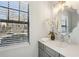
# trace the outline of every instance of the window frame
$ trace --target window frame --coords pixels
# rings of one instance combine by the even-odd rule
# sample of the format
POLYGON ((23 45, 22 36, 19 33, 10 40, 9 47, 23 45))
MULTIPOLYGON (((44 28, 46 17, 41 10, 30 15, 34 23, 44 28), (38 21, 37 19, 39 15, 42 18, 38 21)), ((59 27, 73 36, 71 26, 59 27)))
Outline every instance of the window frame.
POLYGON ((19 3, 19 10, 11 8, 9 8, 9 2, 11 1, 8 1, 8 7, 2 6, 0 6, 1 7, 7 9, 8 9, 8 13, 7 18, 6 20, 0 19, 0 22, 4 22, 8 24, 9 23, 16 23, 21 24, 28 25, 28 29, 26 30, 28 30, 27 35, 28 33, 28 41, 30 44, 29 35, 29 2, 28 5, 28 12, 20 10, 20 1, 18 1, 19 3), (19 21, 14 20, 10 20, 9 16, 10 17, 9 13, 10 15, 10 10, 19 11, 18 20, 19 21), (23 21, 20 21, 20 14, 21 12, 26 13, 28 14, 27 18, 28 16, 27 22, 23 21))

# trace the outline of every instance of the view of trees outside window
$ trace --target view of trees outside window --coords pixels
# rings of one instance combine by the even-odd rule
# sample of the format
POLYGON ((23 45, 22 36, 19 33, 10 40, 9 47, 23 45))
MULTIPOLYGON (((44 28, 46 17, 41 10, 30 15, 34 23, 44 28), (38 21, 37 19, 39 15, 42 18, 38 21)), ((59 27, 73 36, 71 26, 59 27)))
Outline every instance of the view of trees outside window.
MULTIPOLYGON (((1 37, 3 34, 3 37, 5 33, 5 36, 8 32, 9 34, 14 33, 27 33, 26 37, 28 38, 26 40, 30 39, 29 38, 29 18, 28 14, 29 16, 28 12, 29 14, 28 7, 28 2, 24 1, 0 1, 0 34, 2 34, 1 37)), ((6 39, 7 40, 2 40, 4 41, 8 40, 6 39)), ((22 37, 24 38, 23 35, 22 37)), ((19 38, 18 40, 20 40, 19 38)), ((20 37, 21 37, 21 36, 20 35, 20 37)), ((13 42, 13 39, 12 40, 13 42)), ((1 40, 0 39, 0 41, 1 41, 1 40)))

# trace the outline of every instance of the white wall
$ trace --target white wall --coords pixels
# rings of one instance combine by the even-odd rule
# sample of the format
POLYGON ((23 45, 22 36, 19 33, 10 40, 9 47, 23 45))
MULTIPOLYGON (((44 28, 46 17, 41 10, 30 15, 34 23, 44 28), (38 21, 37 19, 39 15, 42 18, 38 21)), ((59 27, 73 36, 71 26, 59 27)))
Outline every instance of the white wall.
POLYGON ((49 18, 50 19, 51 19, 50 15, 51 16, 50 4, 47 2, 30 2, 30 35, 31 45, 31 49, 29 49, 33 51, 29 53, 31 53, 32 54, 28 56, 38 56, 38 40, 42 38, 43 37, 47 36, 48 33, 44 30, 46 30, 46 28, 44 28, 43 23, 44 20, 49 18))
POLYGON ((47 2, 30 2, 29 7, 30 13, 29 17, 30 15, 29 21, 30 19, 30 46, 23 47, 11 49, 2 51, 0 51, 0 56, 9 56, 7 57, 11 56, 9 57, 16 56, 16 57, 19 56, 19 57, 22 56, 35 57, 39 56, 38 55, 38 40, 42 38, 42 37, 46 37, 48 33, 46 30, 46 29, 43 24, 43 21, 46 19, 51 19, 51 11, 50 4, 47 2))

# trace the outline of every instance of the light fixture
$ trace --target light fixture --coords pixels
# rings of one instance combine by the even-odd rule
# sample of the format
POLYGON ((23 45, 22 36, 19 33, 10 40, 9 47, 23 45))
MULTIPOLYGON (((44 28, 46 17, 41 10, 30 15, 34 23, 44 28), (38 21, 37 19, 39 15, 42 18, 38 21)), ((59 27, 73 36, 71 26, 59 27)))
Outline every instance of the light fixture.
POLYGON ((53 14, 56 15, 57 15, 57 14, 61 9, 63 12, 64 9, 65 1, 58 1, 58 3, 53 10, 53 14))

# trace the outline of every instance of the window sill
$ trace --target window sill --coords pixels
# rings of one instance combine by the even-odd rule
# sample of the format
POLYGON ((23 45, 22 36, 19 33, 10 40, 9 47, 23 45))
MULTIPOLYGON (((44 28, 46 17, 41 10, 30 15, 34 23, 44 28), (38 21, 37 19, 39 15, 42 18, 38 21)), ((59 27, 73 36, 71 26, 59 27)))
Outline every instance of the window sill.
POLYGON ((13 49, 26 47, 26 48, 30 46, 31 45, 27 42, 23 42, 21 43, 17 43, 9 46, 1 47, 0 46, 0 51, 3 51, 13 49))

